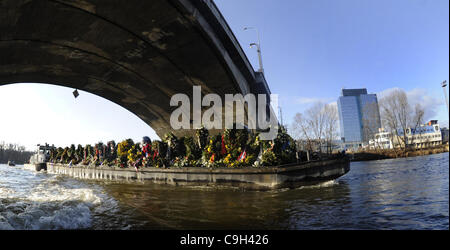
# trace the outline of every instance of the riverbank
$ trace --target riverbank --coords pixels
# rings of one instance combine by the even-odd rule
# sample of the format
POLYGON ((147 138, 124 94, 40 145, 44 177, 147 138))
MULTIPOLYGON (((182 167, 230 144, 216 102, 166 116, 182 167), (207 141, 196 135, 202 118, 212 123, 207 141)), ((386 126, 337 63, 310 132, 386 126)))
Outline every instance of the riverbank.
POLYGON ((441 145, 441 146, 430 148, 414 150, 409 150, 405 152, 399 149, 395 150, 392 149, 388 150, 369 150, 358 152, 351 154, 351 162, 366 161, 378 160, 387 159, 392 159, 399 158, 412 157, 428 155, 449 152, 449 145, 441 145))
POLYGON ((170 168, 166 169, 158 168, 142 168, 137 171, 133 168, 106 167, 102 166, 93 167, 78 165, 69 167, 67 164, 47 163, 47 171, 50 173, 67 175, 73 177, 85 179, 104 180, 147 181, 162 184, 167 184, 179 186, 221 186, 236 187, 251 190, 269 190, 285 188, 295 188, 307 185, 313 185, 322 182, 336 179, 349 172, 350 168, 350 160, 346 157, 343 158, 323 161, 314 161, 297 164, 293 164, 276 167, 244 168, 235 169, 225 168, 170 168))

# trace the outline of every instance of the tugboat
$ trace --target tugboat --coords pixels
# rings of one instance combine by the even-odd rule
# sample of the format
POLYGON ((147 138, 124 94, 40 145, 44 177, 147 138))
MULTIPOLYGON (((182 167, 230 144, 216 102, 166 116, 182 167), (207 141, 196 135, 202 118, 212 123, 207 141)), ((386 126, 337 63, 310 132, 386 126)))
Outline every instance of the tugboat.
POLYGON ((38 147, 35 154, 31 156, 29 163, 30 164, 25 164, 25 168, 31 169, 39 172, 41 170, 47 170, 47 162, 49 161, 50 155, 50 151, 56 147, 52 146, 47 145, 49 144, 42 145, 38 144, 37 147, 38 147))
POLYGON ((8 161, 7 165, 10 166, 15 166, 15 165, 14 161, 8 161))

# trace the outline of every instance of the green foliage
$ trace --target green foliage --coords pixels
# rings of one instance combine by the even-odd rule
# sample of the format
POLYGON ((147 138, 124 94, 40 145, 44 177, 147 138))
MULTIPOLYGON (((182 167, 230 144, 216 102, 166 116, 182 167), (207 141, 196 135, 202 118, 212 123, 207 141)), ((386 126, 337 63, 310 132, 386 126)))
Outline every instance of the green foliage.
POLYGON ((193 138, 191 137, 185 137, 184 140, 184 144, 186 151, 186 158, 190 161, 197 161, 201 156, 201 151, 198 145, 198 144, 195 143, 193 138))
POLYGON ((177 158, 183 157, 186 153, 186 149, 184 143, 184 138, 178 139, 173 133, 169 133, 164 137, 164 141, 167 145, 167 147, 166 160, 170 162, 171 161, 175 160, 177 158))
POLYGON ((71 158, 72 158, 72 162, 74 165, 78 164, 82 161, 83 157, 83 147, 80 145, 79 144, 75 150, 74 148, 71 158))
POLYGON ((271 166, 278 165, 280 161, 279 160, 273 151, 274 150, 266 150, 262 155, 262 165, 265 166, 271 166))
POLYGON ((65 148, 64 149, 61 155, 60 160, 61 163, 66 164, 68 163, 68 156, 69 158, 68 154, 69 148, 67 147, 65 148))
POLYGON ((57 157, 57 149, 53 148, 50 150, 50 157, 49 161, 54 163, 57 157))
POLYGON ((61 158, 64 151, 65 150, 61 147, 58 147, 57 151, 56 156, 55 162, 59 162, 57 163, 61 162, 61 158))
POLYGON ((278 131, 277 136, 274 141, 265 141, 262 143, 263 147, 262 161, 262 165, 267 166, 271 166, 292 163, 296 161, 296 146, 295 142, 287 133, 284 127, 280 127, 278 131))
POLYGON ((230 167, 236 167, 251 166, 256 159, 259 151, 259 144, 255 144, 257 136, 251 133, 246 129, 236 129, 235 124, 232 129, 226 129, 224 133, 224 141, 226 150, 226 154, 223 161, 225 166, 230 167), (239 157, 242 155, 242 158, 239 157))
POLYGON ((103 163, 104 166, 110 166, 114 165, 117 161, 117 148, 116 144, 114 140, 112 140, 107 143, 105 151, 105 159, 103 163))
POLYGON ((125 140, 116 145, 114 141, 110 141, 106 146, 101 143, 96 144, 94 148, 88 144, 84 149, 80 144, 77 148, 73 145, 69 148, 58 148, 51 153, 52 157, 63 163, 68 163, 71 159, 75 165, 82 160, 84 165, 101 163, 105 166, 118 165, 122 167, 135 166, 148 166, 160 168, 165 167, 223 167, 274 166, 296 162, 296 149, 294 141, 282 126, 278 131, 277 136, 273 141, 261 141, 257 133, 252 133, 246 129, 226 129, 223 134, 212 135, 204 128, 197 130, 195 137, 187 137, 177 138, 173 133, 169 133, 164 136, 163 141, 153 141, 145 158, 140 143, 134 144, 132 139, 125 140), (96 154, 95 148, 103 153, 96 154))
POLYGON ((166 157, 168 145, 164 142, 155 140, 155 141, 152 142, 152 148, 153 152, 152 161, 152 167, 160 168, 168 166, 167 165, 165 157, 166 159, 166 157))
POLYGON ((206 147, 208 143, 209 131, 205 128, 202 126, 201 128, 196 131, 196 133, 197 143, 200 149, 200 150, 204 150, 206 147))
POLYGON ((205 150, 204 150, 202 155, 201 164, 206 167, 218 167, 222 165, 221 145, 222 139, 222 137, 219 133, 218 135, 214 135, 209 137, 209 140, 205 150))
POLYGON ((91 161, 94 156, 94 148, 89 144, 87 144, 84 149, 83 159, 82 164, 85 165, 89 165, 91 161))
POLYGON ((0 143, 0 163, 6 163, 9 161, 13 161, 17 164, 23 164, 27 163, 30 159, 30 157, 35 153, 30 151, 26 151, 25 147, 20 145, 16 144, 1 142, 0 143))
POLYGON ((128 164, 131 165, 135 164, 137 160, 141 158, 142 154, 141 150, 140 149, 140 143, 138 143, 134 145, 128 150, 127 160, 128 158, 128 164))
POLYGON ((71 145, 68 151, 68 156, 69 160, 73 160, 71 159, 75 158, 75 149, 76 151, 75 146, 76 145, 72 144, 71 145))
POLYGON ((120 167, 125 167, 127 166, 128 158, 128 152, 134 145, 134 143, 132 139, 128 139, 119 143, 117 149, 117 161, 120 167))

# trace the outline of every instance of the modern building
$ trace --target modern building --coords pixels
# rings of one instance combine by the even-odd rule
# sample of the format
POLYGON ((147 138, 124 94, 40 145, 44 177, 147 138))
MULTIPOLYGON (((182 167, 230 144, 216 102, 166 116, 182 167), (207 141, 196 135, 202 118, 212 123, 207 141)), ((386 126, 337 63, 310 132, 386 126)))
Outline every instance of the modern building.
POLYGON ((434 120, 422 125, 415 129, 413 128, 406 128, 406 137, 404 137, 403 129, 399 129, 396 134, 392 134, 392 132, 387 132, 382 129, 381 128, 379 133, 375 134, 375 137, 369 141, 369 145, 371 149, 389 149, 401 147, 406 143, 407 147, 416 148, 416 149, 432 147, 437 146, 442 144, 442 135, 440 127, 436 120, 434 120))
POLYGON ((369 142, 369 140, 373 138, 374 134, 378 133, 381 126, 380 112, 379 111, 378 102, 376 94, 368 94, 367 89, 342 89, 342 96, 340 96, 337 103, 339 115, 341 139, 346 149, 347 148, 358 148, 369 142))
POLYGON ((449 142, 449 129, 447 128, 441 128, 442 142, 442 144, 448 144, 449 142))

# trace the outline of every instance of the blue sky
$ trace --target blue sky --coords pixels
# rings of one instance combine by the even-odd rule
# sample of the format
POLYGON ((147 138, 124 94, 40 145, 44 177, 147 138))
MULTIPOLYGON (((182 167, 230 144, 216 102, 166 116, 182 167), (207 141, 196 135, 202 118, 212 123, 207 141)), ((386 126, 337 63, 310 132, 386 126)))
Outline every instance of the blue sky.
MULTIPOLYGON (((443 0, 281 0, 215 0, 218 6, 255 69, 259 68, 256 50, 249 48, 249 44, 258 40, 254 30, 243 31, 244 26, 255 27, 259 29, 266 78, 273 93, 278 94, 285 123, 290 123, 296 112, 302 112, 314 102, 319 100, 329 103, 337 101, 341 88, 367 88, 370 93, 376 93, 382 96, 394 88, 404 88, 412 102, 421 102, 426 108, 429 119, 437 119, 448 125, 448 116, 440 83, 449 78, 449 0, 443 0)), ((0 141, 16 142, 31 148, 36 143, 48 141, 62 146, 79 143, 83 144, 112 139, 121 140, 128 138, 140 140, 145 134, 157 139, 155 132, 133 114, 113 103, 83 91, 78 99, 73 98, 70 89, 48 85, 24 84, 0 86, 0 107, 9 107, 0 109, 0 141), (42 111, 49 118, 44 120, 36 110, 42 111), (68 136, 64 131, 72 131, 68 136)))
POLYGON ((256 51, 246 46, 257 39, 254 31, 243 31, 244 26, 253 26, 259 29, 266 78, 273 93, 280 94, 279 98, 283 111, 284 120, 289 123, 297 112, 302 112, 314 101, 334 102, 338 98, 341 88, 355 88, 366 87, 370 93, 384 94, 393 88, 403 88, 411 98, 411 102, 420 102, 425 105, 429 114, 427 118, 435 118, 448 123, 448 116, 440 83, 449 78, 449 0, 330 0, 300 1, 250 0, 217 0, 216 3, 240 42, 255 69, 259 69, 256 51))

